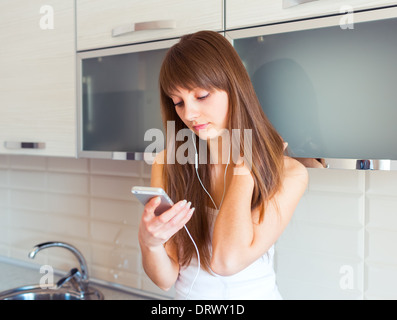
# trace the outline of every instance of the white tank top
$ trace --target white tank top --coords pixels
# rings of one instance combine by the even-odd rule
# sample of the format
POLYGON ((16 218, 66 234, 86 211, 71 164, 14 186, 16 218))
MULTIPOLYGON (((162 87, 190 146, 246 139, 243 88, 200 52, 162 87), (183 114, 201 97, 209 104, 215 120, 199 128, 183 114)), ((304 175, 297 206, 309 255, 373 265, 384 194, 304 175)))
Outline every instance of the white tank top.
MULTIPOLYGON (((233 300, 282 299, 277 287, 275 274, 273 266, 274 245, 268 251, 268 252, 240 272, 230 276, 222 276, 214 273, 212 275, 201 268, 192 288, 191 286, 197 274, 197 259, 194 257, 189 265, 185 267, 181 267, 175 286, 176 295, 174 299, 186 299, 191 287, 191 290, 188 299, 197 300, 225 300, 229 299, 233 300)), ((214 209, 214 218, 217 213, 214 209)))

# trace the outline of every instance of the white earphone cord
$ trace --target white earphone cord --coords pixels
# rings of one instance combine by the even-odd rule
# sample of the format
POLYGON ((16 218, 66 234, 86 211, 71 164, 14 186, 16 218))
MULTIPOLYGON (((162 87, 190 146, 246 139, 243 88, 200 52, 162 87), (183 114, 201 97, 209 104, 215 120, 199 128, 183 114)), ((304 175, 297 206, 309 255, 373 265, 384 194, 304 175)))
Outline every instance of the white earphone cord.
MULTIPOLYGON (((192 132, 193 143, 195 150, 195 168, 196 174, 200 183, 202 187, 209 197, 213 204, 217 211, 218 210, 219 210, 223 202, 225 192, 226 174, 229 163, 230 152, 230 148, 229 151, 228 162, 225 169, 224 176, 224 188, 222 197, 221 202, 218 209, 213 199, 209 193, 204 186, 199 176, 198 169, 198 155, 196 146, 195 141, 194 133, 192 132)), ((198 266, 196 275, 185 298, 187 300, 189 297, 191 291, 200 271, 200 256, 199 251, 195 242, 193 238, 185 225, 184 227, 194 245, 197 254, 198 266)))
POLYGON ((200 269, 200 258, 199 251, 196 244, 186 226, 186 224, 184 227, 191 240, 193 243, 196 250, 198 263, 198 269, 195 277, 185 298, 187 300, 189 296, 195 282, 198 276, 200 269))

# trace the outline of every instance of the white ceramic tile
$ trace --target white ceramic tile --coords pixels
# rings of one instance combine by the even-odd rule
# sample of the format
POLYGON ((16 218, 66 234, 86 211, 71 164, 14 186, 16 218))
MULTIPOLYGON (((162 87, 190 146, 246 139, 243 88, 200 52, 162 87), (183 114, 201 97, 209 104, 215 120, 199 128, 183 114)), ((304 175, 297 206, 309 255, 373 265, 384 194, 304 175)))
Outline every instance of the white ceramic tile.
POLYGON ((0 153, 0 168, 8 168, 9 166, 9 156, 7 155, 1 155, 0 153))
POLYGON ((61 258, 57 257, 62 249, 58 248, 50 248, 52 249, 47 249, 45 250, 49 250, 47 259, 46 264, 47 265, 51 266, 54 270, 55 271, 65 275, 73 268, 79 268, 79 264, 75 256, 74 256, 70 253, 65 257, 61 258))
MULTIPOLYGON (((150 185, 150 166, 141 162, 92 159, 72 159, 25 156, 0 156, 0 254, 28 261, 27 254, 34 245, 40 242, 58 240, 74 243, 81 247, 96 278, 122 284, 171 297, 174 291, 165 292, 156 287, 144 273, 140 259, 139 244, 137 238, 139 222, 143 206, 130 194, 131 187, 135 185, 150 185)), ((280 285, 289 297, 323 299, 359 299, 365 289, 365 297, 395 297, 385 279, 396 276, 397 259, 389 252, 394 252, 393 243, 397 242, 397 209, 396 173, 341 170, 309 170, 309 186, 297 208, 292 220, 277 244, 276 264, 280 285), (338 271, 342 265, 349 265, 353 268, 357 282, 354 290, 342 290, 338 285, 341 275, 338 271), (363 260, 370 267, 363 277, 363 260), (388 276, 381 279, 383 270, 388 276), (367 282, 360 281, 367 276, 367 282)), ((66 254, 52 251, 40 253, 35 262, 41 263, 50 261, 61 266, 68 266, 69 259, 66 254)))
POLYGON ((116 271, 112 269, 105 268, 99 265, 93 265, 91 275, 91 277, 114 283, 124 285, 122 286, 127 286, 138 289, 141 289, 140 281, 141 275, 130 272, 120 271, 116 271))
MULTIPOLYGON (((10 252, 10 247, 8 243, 4 243, 4 244, 0 242, 0 256, 2 256, 9 257, 10 255, 9 250, 10 252)), ((2 228, 0 226, 0 232, 3 232, 2 228)))
MULTIPOLYGON (((55 269, 59 269, 67 271, 75 267, 80 268, 79 263, 77 259, 73 253, 64 248, 56 247, 45 249, 48 254, 48 258, 47 263, 55 269)), ((88 268, 88 272, 90 272, 90 267, 92 259, 91 254, 91 247, 89 243, 83 240, 83 241, 60 235, 57 239, 52 239, 49 241, 62 241, 74 246, 77 250, 81 252, 85 259, 87 263, 88 268)))
POLYGON ((142 178, 142 186, 150 186, 151 179, 149 178, 142 178))
POLYGON ((29 209, 39 211, 44 211, 47 209, 46 194, 45 192, 34 191, 30 190, 10 190, 10 207, 13 208, 29 209))
POLYGON ((41 213, 29 210, 17 209, 13 209, 10 214, 11 225, 14 228, 31 230, 52 236, 56 235, 65 237, 88 238, 88 220, 76 218, 70 216, 66 216, 47 213, 41 213))
POLYGON ((367 260, 371 262, 375 262, 387 264, 397 264, 397 255, 395 247, 397 242, 397 232, 393 231, 378 229, 380 230, 371 230, 366 233, 366 256, 367 260))
MULTIPOLYGON (((340 291, 340 294, 348 292, 352 294, 357 294, 363 291, 362 281, 363 273, 363 260, 356 258, 319 254, 307 251, 303 248, 298 250, 292 249, 283 249, 276 247, 276 255, 277 265, 276 270, 277 278, 280 277, 291 279, 298 279, 303 283, 323 286, 335 291, 340 291), (347 276, 349 283, 346 282, 347 276)), ((288 283, 281 287, 285 293, 289 288, 288 283)), ((306 298, 303 294, 300 298, 306 298)))
POLYGON ((309 191, 328 191, 335 192, 356 193, 360 193, 364 192, 365 186, 365 172, 361 171, 351 170, 338 170, 332 169, 326 170, 312 169, 308 168, 309 176, 309 183, 308 187, 309 191))
POLYGON ((41 191, 46 190, 47 186, 47 176, 45 171, 39 171, 17 170, 11 170, 9 174, 9 187, 17 189, 29 189, 41 191))
POLYGON ((131 272, 138 273, 141 271, 141 263, 138 249, 131 249, 126 247, 106 245, 95 245, 92 249, 92 263, 108 268, 109 270, 113 269, 114 270, 131 272))
POLYGON ((118 223, 138 226, 143 208, 143 206, 136 202, 131 199, 130 201, 124 200, 119 200, 96 198, 91 198, 91 216, 93 219, 118 223))
POLYGON ((55 157, 51 157, 49 158, 48 159, 48 171, 68 172, 79 173, 88 173, 89 171, 89 159, 79 159, 69 158, 55 157))
POLYGON ((60 173, 48 172, 48 190, 52 192, 56 192, 72 194, 85 195, 89 194, 89 176, 84 174, 64 173, 60 173))
POLYGON ((299 249, 315 253, 320 253, 348 257, 355 257, 360 258, 363 253, 363 234, 361 229, 346 227, 334 226, 326 224, 320 224, 305 222, 295 221, 289 224, 277 242, 279 246, 299 249))
POLYGON ((90 211, 89 206, 89 198, 85 196, 72 195, 52 193, 47 193, 46 202, 47 202, 46 211, 52 214, 64 214, 74 216, 82 216, 80 217, 88 216, 90 211))
POLYGON ((1 206, 0 204, 0 226, 7 226, 8 224, 8 211, 9 209, 5 206, 1 206))
POLYGON ((137 227, 130 226, 111 223, 108 222, 92 221, 90 225, 90 230, 92 238, 95 242, 115 246, 126 246, 138 248, 139 246, 137 236, 137 227))
POLYGON ((364 223, 364 196, 361 194, 340 193, 311 191, 310 194, 305 194, 302 198, 295 211, 294 215, 294 219, 303 220, 310 222, 328 223, 326 224, 345 226, 362 227, 364 223))
POLYGON ((9 227, 9 209, 6 207, 0 206, 0 245, 3 244, 8 244, 10 228, 9 227))
POLYGON ((89 239, 89 221, 86 219, 77 218, 70 216, 66 216, 49 214, 50 218, 46 228, 46 230, 56 234, 56 235, 64 237, 68 239, 89 239))
POLYGON ((367 173, 367 180, 366 184, 367 188, 367 194, 373 194, 386 195, 397 196, 397 171, 373 171, 367 173))
POLYGON ((142 179, 137 178, 121 177, 112 176, 92 175, 91 178, 91 184, 90 182, 91 190, 91 195, 98 197, 111 199, 128 200, 132 200, 133 196, 131 192, 131 188, 135 185, 142 185, 143 183, 142 179))
POLYGON ((9 175, 9 171, 6 169, 0 169, 0 187, 7 187, 8 185, 8 181, 9 181, 8 177, 9 175))
POLYGON ((7 215, 2 214, 4 213, 2 209, 0 207, 0 244, 8 244, 8 227, 7 229, 8 223, 7 219, 8 221, 7 215), (4 227, 5 226, 7 227, 4 227))
POLYGON ((37 255, 36 256, 33 260, 28 257, 28 253, 33 249, 30 247, 20 248, 15 246, 11 246, 10 249, 9 257, 19 260, 25 261, 26 262, 35 264, 39 266, 46 265, 48 264, 48 257, 47 253, 44 252, 37 255))
POLYGON ((10 168, 16 169, 35 170, 46 170, 47 168, 47 157, 37 156, 12 155, 11 156, 10 154, 9 159, 10 168))
POLYGON ((128 247, 132 247, 136 249, 140 248, 139 247, 138 234, 138 227, 136 226, 123 226, 122 231, 118 236, 115 241, 118 246, 122 247, 126 246, 128 247))
POLYGON ((149 179, 151 178, 151 174, 152 166, 148 164, 145 162, 143 162, 143 166, 142 177, 149 179))
POLYGON ((25 261, 32 262, 39 264, 44 264, 48 262, 47 256, 48 252, 43 251, 36 255, 36 257, 32 260, 28 258, 28 253, 32 250, 34 246, 40 243, 53 240, 53 237, 48 237, 48 234, 41 231, 26 229, 19 227, 14 227, 16 228, 10 226, 9 238, 10 246, 10 257, 25 261))
POLYGON ((365 295, 367 299, 390 299, 397 300, 397 293, 396 289, 397 285, 397 266, 385 266, 374 264, 368 264, 366 270, 366 290, 365 295))
POLYGON ((279 277, 278 282, 280 293, 285 300, 360 300, 362 297, 362 293, 355 291, 341 291, 340 289, 330 288, 321 284, 315 283, 308 283, 295 276, 292 278, 279 277))
POLYGON ((93 174, 108 175, 119 176, 140 177, 142 172, 142 165, 143 165, 142 161, 120 160, 95 159, 94 159, 91 159, 90 168, 91 173, 93 174))
POLYGON ((7 188, 0 187, 0 208, 3 207, 8 207, 9 203, 9 189, 7 188))
POLYGON ((368 195, 366 199, 366 224, 368 230, 373 228, 378 229, 391 230, 397 232, 397 197, 392 196, 374 195, 368 195))
POLYGON ((121 271, 114 271, 113 273, 111 269, 111 274, 113 278, 115 283, 118 283, 122 285, 138 288, 140 287, 140 283, 141 275, 136 273, 121 271))

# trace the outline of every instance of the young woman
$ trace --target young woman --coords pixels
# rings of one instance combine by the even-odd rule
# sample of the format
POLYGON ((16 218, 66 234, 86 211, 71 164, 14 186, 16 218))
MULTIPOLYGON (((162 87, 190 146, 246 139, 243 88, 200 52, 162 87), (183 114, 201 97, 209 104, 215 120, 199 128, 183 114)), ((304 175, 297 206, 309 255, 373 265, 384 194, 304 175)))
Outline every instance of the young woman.
POLYGON ((165 290, 175 285, 176 299, 280 299, 273 268, 273 246, 287 225, 307 185, 307 172, 304 166, 295 160, 284 155, 285 144, 264 114, 259 103, 248 75, 238 55, 230 43, 220 34, 209 31, 202 31, 184 37, 169 50, 163 62, 160 74, 161 109, 165 128, 170 121, 175 125, 175 131, 191 129, 191 139, 198 154, 193 162, 169 161, 187 141, 168 141, 166 150, 158 154, 152 168, 151 186, 163 188, 176 204, 160 216, 153 215, 158 203, 158 198, 151 199, 144 208, 139 233, 144 270, 156 285, 165 290), (240 129, 241 136, 237 139, 232 137, 233 129, 240 129), (231 143, 218 138, 225 132, 229 135, 231 143), (236 149, 241 161, 232 156, 236 149), (243 139, 246 131, 249 139, 243 139), (190 234, 184 228, 185 224, 190 234))

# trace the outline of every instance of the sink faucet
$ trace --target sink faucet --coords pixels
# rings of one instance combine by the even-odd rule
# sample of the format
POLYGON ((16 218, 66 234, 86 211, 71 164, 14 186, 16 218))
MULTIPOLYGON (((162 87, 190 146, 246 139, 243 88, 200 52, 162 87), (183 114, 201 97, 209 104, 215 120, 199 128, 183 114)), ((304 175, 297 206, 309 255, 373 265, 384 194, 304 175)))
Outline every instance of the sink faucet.
POLYGON ((67 275, 62 278, 58 281, 56 286, 57 288, 61 288, 64 284, 69 283, 71 284, 74 289, 82 295, 84 295, 85 294, 87 290, 87 286, 83 283, 82 279, 81 274, 77 268, 72 268, 67 275))
POLYGON ((80 291, 82 295, 87 291, 88 287, 88 268, 85 260, 81 252, 71 245, 63 242, 45 242, 43 243, 37 244, 29 254, 29 258, 34 259, 34 258, 38 252, 44 249, 52 247, 61 247, 67 249, 73 253, 79 262, 80 266, 80 272, 75 267, 70 271, 68 275, 58 281, 57 286, 60 287, 65 283, 70 281, 73 286, 76 290, 80 291))

